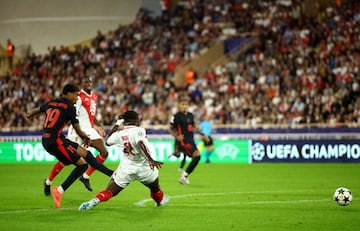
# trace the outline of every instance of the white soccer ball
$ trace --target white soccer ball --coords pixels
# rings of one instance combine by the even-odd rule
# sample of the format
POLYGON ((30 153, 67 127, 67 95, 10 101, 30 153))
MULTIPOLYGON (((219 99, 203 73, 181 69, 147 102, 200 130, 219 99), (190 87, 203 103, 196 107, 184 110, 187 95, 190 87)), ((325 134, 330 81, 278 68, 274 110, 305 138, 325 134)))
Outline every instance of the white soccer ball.
POLYGON ((337 188, 335 191, 333 198, 336 203, 342 206, 346 206, 350 204, 352 200, 352 194, 350 190, 344 187, 339 187, 341 188, 337 188))

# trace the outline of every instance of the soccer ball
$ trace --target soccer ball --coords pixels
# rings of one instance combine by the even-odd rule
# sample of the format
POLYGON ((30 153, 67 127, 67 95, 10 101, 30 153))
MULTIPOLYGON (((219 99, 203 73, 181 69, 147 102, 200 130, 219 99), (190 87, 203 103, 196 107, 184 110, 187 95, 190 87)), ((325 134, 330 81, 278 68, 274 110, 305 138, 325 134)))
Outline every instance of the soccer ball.
POLYGON ((342 206, 346 206, 350 204, 352 200, 352 194, 350 190, 346 188, 342 187, 336 189, 333 197, 335 202, 340 205, 342 206))

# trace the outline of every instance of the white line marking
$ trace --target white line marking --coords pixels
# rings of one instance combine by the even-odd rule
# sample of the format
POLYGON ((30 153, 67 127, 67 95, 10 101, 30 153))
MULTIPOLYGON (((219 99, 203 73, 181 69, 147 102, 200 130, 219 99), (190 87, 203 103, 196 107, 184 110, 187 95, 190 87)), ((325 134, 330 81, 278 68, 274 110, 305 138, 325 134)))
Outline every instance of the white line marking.
POLYGON ((34 209, 18 210, 2 211, 0 211, 0 214, 7 214, 24 213, 31 213, 36 212, 49 211, 66 210, 74 210, 74 208, 58 208, 60 209, 52 208, 53 209, 48 208, 44 209, 46 208, 41 208, 39 209, 34 209))
MULTIPOLYGON (((211 193, 191 194, 187 194, 181 195, 171 196, 171 199, 174 198, 197 197, 214 196, 220 195, 239 194, 262 194, 281 193, 290 193, 307 192, 311 192, 326 191, 324 190, 277 190, 273 191, 256 191, 236 192, 227 192, 211 193)), ((134 203, 135 205, 140 207, 144 207, 147 202, 154 201, 151 199, 145 199, 138 202, 134 203)), ((245 204, 248 202, 241 202, 241 204, 245 204)), ((226 204, 222 203, 218 205, 224 205, 226 204)), ((204 204, 201 204, 201 206, 204 206, 204 204)), ((238 203, 240 202, 236 202, 234 203, 238 203)), ((258 202, 261 203, 263 202, 258 202)))
MULTIPOLYGON (((280 204, 289 203, 305 203, 328 202, 332 202, 331 195, 330 193, 330 197, 327 199, 305 200, 307 199, 299 200, 295 200, 277 201, 273 200, 269 201, 245 201, 221 203, 197 204, 169 204, 165 207, 171 206, 169 207, 194 207, 225 206, 248 205, 280 204)), ((229 192, 209 193, 191 194, 187 194, 171 196, 171 199, 177 198, 196 197, 201 197, 221 195, 238 194, 256 194, 287 193, 310 192, 317 192, 324 191, 329 192, 329 190, 278 190, 276 191, 257 191, 235 192, 229 192)), ((58 208, 60 209, 52 208, 40 208, 38 209, 14 210, 4 211, 0 211, 0 214, 7 214, 30 213, 41 212, 54 211, 58 211, 77 210, 77 208, 58 208)), ((144 199, 133 204, 139 207, 145 207, 146 203, 150 202, 154 203, 153 199, 144 199)), ((124 206, 117 207, 107 207, 107 209, 115 209, 124 208, 124 206)), ((358 200, 356 198, 352 200, 358 200)))

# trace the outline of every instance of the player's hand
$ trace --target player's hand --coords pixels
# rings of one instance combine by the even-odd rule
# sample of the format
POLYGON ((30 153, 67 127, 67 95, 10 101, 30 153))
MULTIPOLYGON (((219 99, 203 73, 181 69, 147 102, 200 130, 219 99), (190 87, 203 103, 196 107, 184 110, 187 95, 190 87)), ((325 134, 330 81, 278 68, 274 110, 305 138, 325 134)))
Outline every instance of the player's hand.
POLYGON ((24 118, 28 121, 32 120, 31 119, 31 117, 30 113, 26 113, 24 116, 24 118))
POLYGON ((91 141, 89 137, 87 136, 83 137, 82 137, 84 144, 82 145, 86 148, 87 148, 91 145, 91 141))
POLYGON ((181 142, 182 140, 183 142, 184 136, 185 135, 180 135, 176 136, 176 139, 181 142))
POLYGON ((102 129, 104 128, 100 126, 96 128, 98 129, 97 130, 99 134, 103 137, 107 136, 106 135, 106 133, 104 129, 102 129))
POLYGON ((164 163, 159 161, 151 160, 153 161, 150 161, 149 165, 152 170, 154 169, 155 166, 157 169, 160 169, 164 163))
POLYGON ((201 138, 203 139, 205 143, 209 143, 210 141, 209 137, 205 135, 201 138))

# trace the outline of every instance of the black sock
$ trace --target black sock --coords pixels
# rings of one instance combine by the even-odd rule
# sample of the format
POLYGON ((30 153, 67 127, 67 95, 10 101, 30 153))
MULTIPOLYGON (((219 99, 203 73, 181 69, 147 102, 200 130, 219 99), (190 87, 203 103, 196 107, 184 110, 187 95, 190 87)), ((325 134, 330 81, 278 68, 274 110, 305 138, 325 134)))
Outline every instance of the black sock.
POLYGON ((180 168, 182 169, 185 165, 186 161, 186 155, 184 155, 182 160, 180 164, 180 168))
POLYGON ((196 156, 198 157, 193 158, 186 170, 187 173, 189 174, 195 169, 198 164, 200 160, 200 156, 196 156))
POLYGON ((76 167, 65 180, 62 185, 61 185, 64 191, 66 191, 66 189, 70 187, 72 183, 76 180, 87 170, 88 166, 88 164, 82 164, 84 165, 76 166, 76 167))
POLYGON ((111 176, 113 174, 113 170, 111 170, 105 166, 97 160, 95 158, 89 150, 85 159, 89 165, 93 167, 103 173, 108 176, 111 176))

